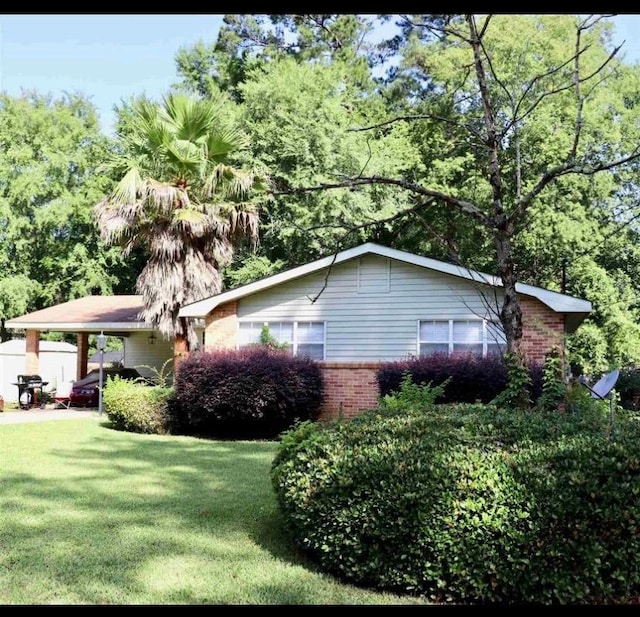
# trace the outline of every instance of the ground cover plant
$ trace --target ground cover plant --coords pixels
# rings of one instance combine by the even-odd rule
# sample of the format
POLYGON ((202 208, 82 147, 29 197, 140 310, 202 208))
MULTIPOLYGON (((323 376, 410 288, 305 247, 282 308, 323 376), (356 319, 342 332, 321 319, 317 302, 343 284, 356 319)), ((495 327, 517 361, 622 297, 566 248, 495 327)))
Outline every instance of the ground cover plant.
POLYGON ((0 604, 270 604, 387 604, 414 603, 411 599, 359 589, 322 574, 292 549, 281 530, 282 524, 269 479, 269 469, 277 443, 264 441, 214 441, 181 436, 139 434, 113 430, 105 420, 90 418, 0 425, 0 604))

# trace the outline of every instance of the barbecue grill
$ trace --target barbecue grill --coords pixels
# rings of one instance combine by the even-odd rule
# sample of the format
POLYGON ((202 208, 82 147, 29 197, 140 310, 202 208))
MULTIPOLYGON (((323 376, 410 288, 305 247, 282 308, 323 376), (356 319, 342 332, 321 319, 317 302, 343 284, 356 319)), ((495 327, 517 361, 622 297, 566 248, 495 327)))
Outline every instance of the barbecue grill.
POLYGON ((18 387, 19 395, 19 405, 21 409, 28 409, 37 406, 44 407, 42 400, 42 389, 48 382, 43 381, 40 375, 17 375, 17 383, 13 383, 18 387))

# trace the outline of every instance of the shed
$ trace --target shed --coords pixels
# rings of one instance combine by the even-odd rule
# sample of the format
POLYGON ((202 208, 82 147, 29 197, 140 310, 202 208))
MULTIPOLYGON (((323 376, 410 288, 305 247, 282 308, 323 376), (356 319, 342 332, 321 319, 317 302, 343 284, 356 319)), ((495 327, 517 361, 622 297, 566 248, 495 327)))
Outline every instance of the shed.
MULTIPOLYGON (((46 341, 40 340, 40 370, 39 374, 43 380, 48 383, 44 390, 52 390, 61 382, 74 380, 76 375, 77 347, 66 342, 46 341)), ((0 393, 6 401, 18 401, 17 375, 24 373, 26 346, 26 339, 13 339, 0 344, 0 393)))

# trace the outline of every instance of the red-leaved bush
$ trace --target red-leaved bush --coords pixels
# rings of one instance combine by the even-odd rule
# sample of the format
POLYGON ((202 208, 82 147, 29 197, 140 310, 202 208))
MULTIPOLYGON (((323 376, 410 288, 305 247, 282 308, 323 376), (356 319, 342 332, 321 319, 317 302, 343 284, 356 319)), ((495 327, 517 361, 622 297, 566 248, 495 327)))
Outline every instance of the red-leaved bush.
MULTIPOLYGON (((438 399, 440 403, 489 402, 505 389, 507 382, 507 368, 501 356, 494 355, 483 358, 471 353, 459 353, 451 354, 436 353, 407 360, 383 363, 377 371, 377 379, 381 396, 398 391, 404 374, 409 372, 414 383, 429 383, 433 386, 437 386, 450 379, 445 387, 443 396, 438 399)), ((535 401, 539 396, 541 388, 541 367, 533 364, 529 369, 531 380, 531 399, 535 401)))
POLYGON ((273 438, 298 422, 315 418, 322 402, 323 380, 321 369, 315 361, 304 357, 294 357, 283 351, 264 346, 255 346, 236 350, 193 353, 181 363, 175 379, 174 427, 177 432, 217 437, 252 438, 273 438))

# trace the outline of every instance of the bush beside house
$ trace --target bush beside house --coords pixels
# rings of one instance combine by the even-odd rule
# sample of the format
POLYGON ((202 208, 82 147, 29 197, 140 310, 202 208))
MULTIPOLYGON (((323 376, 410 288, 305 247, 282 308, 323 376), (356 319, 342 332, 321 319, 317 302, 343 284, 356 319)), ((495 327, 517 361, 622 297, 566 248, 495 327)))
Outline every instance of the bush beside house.
POLYGON ((182 362, 176 376, 174 420, 176 430, 184 433, 220 437, 253 438, 274 438, 297 423, 315 418, 322 403, 323 379, 319 365, 309 358, 289 355, 287 351, 263 345, 235 350, 223 350, 192 354, 182 362))
POLYGON ((621 409, 612 423, 607 404, 587 398, 574 413, 502 410, 490 405, 435 405, 424 395, 425 405, 415 405, 419 398, 411 388, 411 404, 386 405, 345 422, 305 423, 284 435, 272 467, 272 482, 287 525, 295 543, 328 572, 348 582, 369 587, 423 595, 437 602, 575 604, 636 603, 640 588, 640 510, 637 506, 640 492, 640 421, 621 409))

